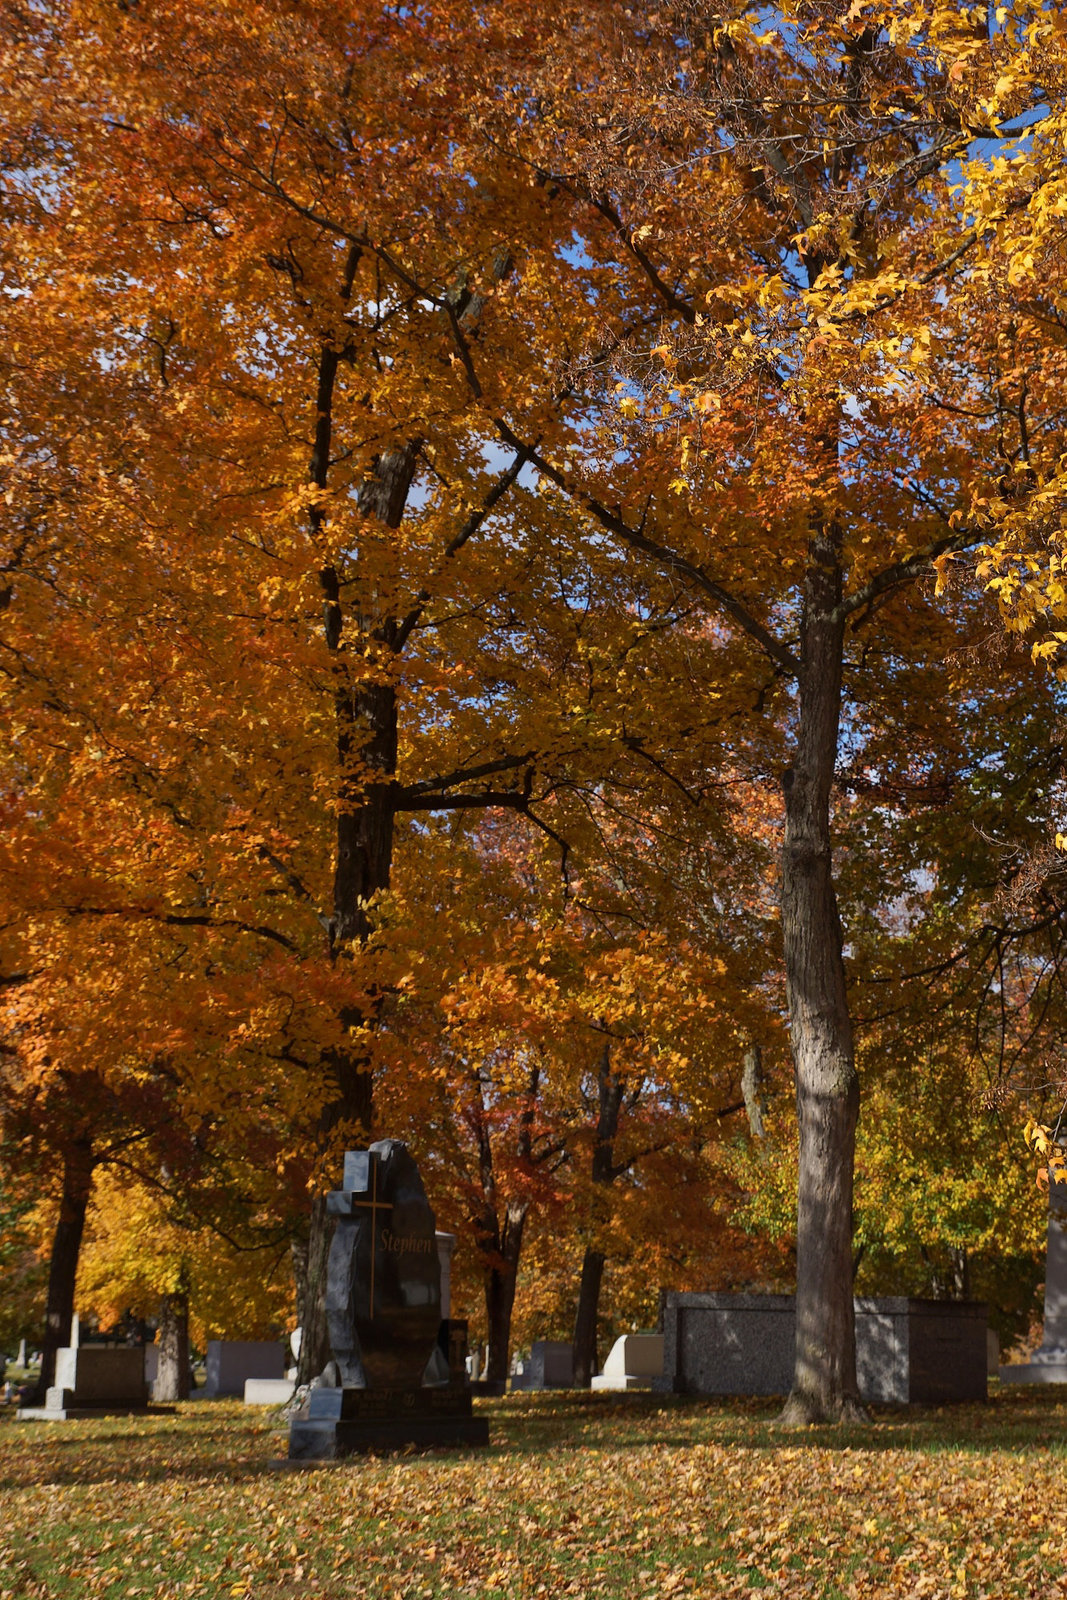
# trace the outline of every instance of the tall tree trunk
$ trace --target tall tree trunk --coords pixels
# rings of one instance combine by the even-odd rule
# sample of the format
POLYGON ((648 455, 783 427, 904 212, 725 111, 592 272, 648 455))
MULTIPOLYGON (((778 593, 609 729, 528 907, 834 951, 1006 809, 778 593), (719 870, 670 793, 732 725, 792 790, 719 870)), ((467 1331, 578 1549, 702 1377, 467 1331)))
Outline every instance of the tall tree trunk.
POLYGON ((837 1419, 859 1411, 855 1356, 851 1245, 853 1164, 859 1097, 843 958, 843 937, 832 874, 830 800, 839 737, 844 627, 839 609, 842 591, 841 534, 835 520, 819 518, 814 527, 803 596, 796 743, 793 768, 783 776, 786 818, 782 868, 783 937, 799 1128, 796 1325, 796 1359, 793 1387, 781 1419, 790 1425, 837 1419))
POLYGON ((158 1362, 157 1375, 152 1387, 152 1399, 158 1402, 170 1402, 188 1399, 190 1366, 188 1321, 189 1305, 187 1288, 180 1287, 176 1291, 162 1295, 161 1301, 158 1341, 158 1362))
MULTIPOLYGON (((338 784, 332 916, 328 925, 330 960, 354 960, 372 932, 373 897, 389 887, 394 840, 397 748, 397 695, 392 673, 396 620, 360 612, 347 619, 342 602, 342 576, 337 566, 327 559, 319 573, 324 602, 324 634, 335 668, 334 704, 338 784), (378 667, 378 678, 366 679, 368 659, 378 667)), ((346 1146, 370 1142, 373 1120, 371 1068, 364 1048, 344 1042, 374 1018, 355 1007, 341 1015, 342 1042, 325 1059, 335 1089, 319 1120, 320 1149, 336 1158, 338 1137, 346 1146)), ((313 1197, 304 1267, 306 1275, 298 1295, 304 1309, 298 1377, 303 1384, 321 1371, 330 1358, 325 1309, 326 1271, 332 1227, 321 1194, 313 1197)), ((418 447, 415 441, 382 454, 359 494, 359 510, 394 530, 400 526, 414 474, 418 447)), ((336 381, 342 353, 331 336, 320 352, 316 401, 316 431, 309 475, 315 485, 325 489, 330 459, 336 381)), ((316 505, 309 514, 315 543, 325 544, 325 511, 316 505)), ((350 299, 359 252, 354 246, 347 265, 342 301, 350 299)))
POLYGON ((573 1337, 573 1379, 575 1387, 588 1387, 599 1368, 597 1341, 599 1302, 606 1256, 602 1251, 587 1245, 583 1259, 573 1337))
POLYGON ((529 1207, 525 1202, 510 1202, 506 1205, 503 1227, 495 1226, 492 1231, 487 1228, 478 1242, 486 1258, 484 1285, 489 1347, 486 1375, 487 1380, 505 1382, 508 1375, 511 1324, 523 1236, 529 1207))
MULTIPOLYGON (((611 1068, 610 1041, 605 1041, 597 1072, 598 1114, 592 1153, 592 1223, 594 1235, 598 1235, 603 1223, 599 1192, 612 1183, 619 1174, 613 1160, 623 1093, 622 1079, 611 1068)), ((576 1387, 588 1387, 594 1374, 599 1370, 597 1343, 599 1304, 606 1254, 593 1242, 588 1242, 584 1253, 573 1337, 573 1380, 576 1387)))
POLYGON ((77 1271, 87 1209, 91 1193, 94 1162, 92 1143, 88 1137, 71 1140, 64 1151, 62 1187, 59 1213, 54 1233, 51 1254, 40 1372, 34 1392, 34 1404, 43 1404, 47 1389, 54 1384, 56 1351, 70 1343, 77 1271))

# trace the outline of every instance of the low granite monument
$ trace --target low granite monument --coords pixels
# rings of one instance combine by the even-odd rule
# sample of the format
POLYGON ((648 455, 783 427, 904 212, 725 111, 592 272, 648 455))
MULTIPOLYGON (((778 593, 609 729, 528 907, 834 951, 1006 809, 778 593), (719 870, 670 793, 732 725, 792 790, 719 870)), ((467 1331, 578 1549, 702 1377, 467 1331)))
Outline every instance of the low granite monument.
POLYGON ((295 1460, 329 1459, 363 1451, 402 1448, 411 1445, 487 1445, 488 1422, 474 1417, 465 1373, 466 1325, 441 1317, 441 1268, 433 1217, 416 1164, 404 1143, 385 1139, 362 1151, 345 1153, 343 1187, 327 1195, 327 1212, 337 1219, 328 1259, 326 1313, 336 1383, 317 1380, 290 1422, 289 1457, 295 1460))
MULTIPOLYGON (((886 1297, 855 1300, 857 1377, 861 1398, 877 1404, 940 1403, 987 1398, 986 1344, 987 1307, 981 1303, 886 1297)), ((717 1395, 787 1395, 792 1385, 795 1354, 795 1304, 792 1296, 724 1293, 694 1294, 669 1292, 663 1302, 664 1358, 663 1377, 653 1378, 653 1388, 678 1393, 717 1395)))
POLYGON ((1001 1365, 999 1375, 1002 1383, 1067 1383, 1067 1181, 1053 1179, 1049 1183, 1049 1200, 1043 1330, 1042 1344, 1027 1363, 1001 1365))

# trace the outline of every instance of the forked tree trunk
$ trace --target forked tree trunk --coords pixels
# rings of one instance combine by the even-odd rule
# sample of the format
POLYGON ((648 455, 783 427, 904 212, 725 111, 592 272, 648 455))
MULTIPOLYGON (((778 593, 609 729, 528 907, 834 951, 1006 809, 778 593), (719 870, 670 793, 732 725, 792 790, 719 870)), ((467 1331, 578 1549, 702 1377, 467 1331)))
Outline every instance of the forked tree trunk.
POLYGON ((843 938, 834 889, 831 852, 830 799, 839 735, 844 626, 839 610, 842 582, 839 530, 821 524, 815 529, 809 554, 801 624, 798 721, 794 765, 783 777, 786 817, 782 872, 783 935, 799 1129, 796 1325, 796 1360, 793 1384, 781 1421, 798 1425, 841 1418, 859 1411, 855 1356, 851 1245, 853 1164, 859 1098, 843 958, 843 938))
POLYGON ((33 1403, 43 1405, 47 1389, 54 1384, 56 1352, 70 1343, 77 1272, 87 1210, 92 1187, 94 1161, 91 1139, 73 1139, 64 1150, 60 1206, 52 1243, 40 1372, 34 1392, 33 1403))
POLYGON ((157 1375, 152 1386, 152 1399, 157 1402, 183 1401, 189 1399, 190 1373, 188 1319, 189 1305, 187 1289, 180 1288, 175 1292, 164 1294, 161 1299, 158 1341, 158 1362, 157 1375))

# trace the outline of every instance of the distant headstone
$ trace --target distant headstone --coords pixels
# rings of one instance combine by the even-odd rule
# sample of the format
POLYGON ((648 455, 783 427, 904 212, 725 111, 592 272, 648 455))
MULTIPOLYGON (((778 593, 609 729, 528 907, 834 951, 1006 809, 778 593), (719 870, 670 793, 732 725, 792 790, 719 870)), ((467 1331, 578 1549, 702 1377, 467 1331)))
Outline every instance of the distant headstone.
POLYGON ((555 1388, 568 1388, 573 1386, 573 1345, 568 1341, 533 1341, 529 1358, 518 1364, 510 1385, 511 1389, 536 1390, 555 1388))
POLYGON ((120 1347, 90 1346, 60 1348, 56 1353, 55 1385, 47 1390, 45 1407, 23 1407, 16 1413, 19 1420, 63 1421, 73 1418, 147 1410, 148 1400, 143 1347, 138 1346, 120 1347))
POLYGON ((27 1347, 25 1338, 20 1339, 16 1363, 19 1367, 25 1369, 27 1362, 27 1347))
POLYGON ((451 1263, 456 1244, 456 1235, 437 1231, 435 1235, 440 1268, 440 1305, 442 1319, 448 1319, 451 1314, 451 1263))
POLYGON ((206 1349, 204 1397, 243 1396, 245 1385, 248 1379, 285 1379, 284 1349, 279 1341, 208 1341, 206 1349))
POLYGON ((295 1389, 295 1381, 287 1376, 280 1379, 251 1378, 246 1380, 243 1393, 244 1404, 259 1405, 274 1406, 286 1404, 292 1399, 295 1389))
MULTIPOLYGON (((861 1398, 878 1404, 941 1403, 986 1398, 986 1343, 987 1307, 980 1303, 886 1297, 855 1300, 857 1377, 861 1398)), ((663 1296, 664 1376, 652 1380, 654 1389, 693 1394, 784 1395, 790 1391, 794 1372, 796 1319, 794 1297, 781 1295, 688 1294, 671 1292, 663 1296)))
POLYGON ((652 1389, 654 1379, 663 1376, 664 1354, 664 1338, 662 1334, 643 1333, 620 1336, 616 1341, 608 1355, 602 1373, 591 1378, 591 1387, 595 1390, 607 1390, 652 1389))
POLYGON ((1045 1284, 1045 1297, 1042 1344, 1026 1363, 1003 1365, 999 1373, 1001 1381, 1007 1383, 1067 1383, 1067 1181, 1050 1181, 1045 1284))
POLYGON ((340 1386, 314 1385, 290 1425, 290 1459, 326 1459, 362 1451, 424 1445, 489 1443, 486 1421, 472 1416, 470 1392, 465 1379, 466 1325, 441 1318, 441 1267, 434 1220, 415 1161, 402 1142, 386 1140, 344 1157, 343 1188, 327 1195, 327 1213, 337 1219, 327 1264, 326 1323, 340 1386))

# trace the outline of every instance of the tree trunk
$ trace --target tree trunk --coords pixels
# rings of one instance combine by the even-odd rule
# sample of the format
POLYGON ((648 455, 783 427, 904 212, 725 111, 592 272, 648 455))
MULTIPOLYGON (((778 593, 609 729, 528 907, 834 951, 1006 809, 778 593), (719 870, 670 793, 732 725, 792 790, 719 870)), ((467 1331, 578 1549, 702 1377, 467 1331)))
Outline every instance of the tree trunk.
POLYGON ((573 1338, 573 1379, 575 1387, 589 1387, 592 1378, 599 1370, 597 1343, 599 1300, 606 1258, 603 1252, 587 1246, 584 1254, 573 1338))
POLYGON ((763 1089, 762 1051, 758 1044, 750 1043, 743 1054, 741 1090, 752 1139, 760 1143, 765 1138, 764 1117, 765 1109, 763 1089))
POLYGON ((157 1402, 171 1402, 189 1399, 190 1370, 188 1320, 188 1292, 184 1287, 174 1292, 164 1294, 161 1299, 158 1341, 158 1362, 157 1375, 152 1387, 152 1399, 157 1402))
POLYGON ((611 1070, 611 1041, 605 1041, 597 1072, 598 1116, 592 1152, 592 1223, 594 1239, 587 1243, 583 1259, 573 1338, 573 1380, 576 1387, 588 1387, 594 1374, 599 1370, 597 1343, 599 1301, 606 1255, 598 1246, 598 1237, 603 1224, 603 1209, 599 1192, 614 1182, 619 1173, 614 1160, 618 1124, 623 1095, 623 1082, 619 1075, 611 1070))
MULTIPOLYGON (((347 618, 342 601, 342 572, 327 558, 318 573, 324 601, 324 636, 334 664, 334 706, 338 785, 332 915, 328 927, 330 961, 355 959, 371 934, 373 896, 389 887, 394 839, 397 744, 397 699, 393 669, 396 620, 359 611, 347 618), (371 663, 380 669, 377 678, 366 676, 371 663)), ((337 1091, 323 1110, 318 1131, 320 1153, 336 1162, 338 1145, 350 1147, 371 1141, 373 1120, 371 1066, 364 1049, 347 1047, 345 1038, 375 1019, 358 1006, 341 1015, 342 1041, 324 1061, 337 1091)), ((302 1338, 297 1379, 308 1383, 330 1359, 325 1310, 326 1270, 332 1231, 321 1193, 313 1201, 298 1301, 302 1306, 302 1338)), ((395 530, 401 523, 416 468, 417 441, 383 453, 357 497, 361 512, 395 530)), ((325 490, 330 466, 337 376, 344 352, 343 331, 328 329, 323 332, 317 375, 315 436, 309 468, 310 482, 325 490)), ((361 252, 354 244, 347 258, 340 298, 342 307, 350 302, 361 252)), ((317 503, 308 512, 313 546, 327 545, 326 511, 317 503)))
POLYGON ((503 1230, 495 1226, 478 1241, 486 1257, 484 1285, 489 1347, 486 1375, 488 1381, 506 1382, 508 1375, 511 1324, 523 1236, 529 1207, 525 1202, 509 1202, 506 1208, 503 1230))
POLYGON ((54 1384, 56 1351, 69 1345, 78 1264, 95 1163, 90 1138, 73 1139, 64 1151, 61 1201, 51 1251, 44 1334, 42 1346, 40 1374, 35 1387, 33 1403, 43 1406, 47 1389, 54 1384))
POLYGON ((855 1356, 851 1245, 853 1164, 859 1097, 843 958, 843 937, 836 900, 831 859, 830 798, 839 737, 844 621, 838 610, 842 589, 840 530, 834 521, 816 523, 810 548, 801 622, 798 716, 794 765, 783 778, 786 818, 782 868, 783 937, 799 1128, 796 1325, 796 1359, 793 1387, 781 1420, 792 1425, 839 1419, 859 1411, 855 1356))

